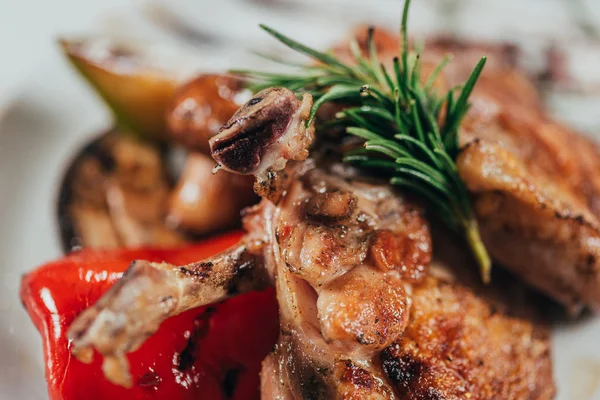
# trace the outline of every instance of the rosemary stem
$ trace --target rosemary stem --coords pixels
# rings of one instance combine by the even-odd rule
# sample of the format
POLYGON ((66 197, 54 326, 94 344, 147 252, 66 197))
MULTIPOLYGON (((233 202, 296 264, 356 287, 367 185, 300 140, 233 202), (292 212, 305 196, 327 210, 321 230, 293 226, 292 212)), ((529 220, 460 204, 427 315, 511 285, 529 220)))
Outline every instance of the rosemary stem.
POLYGON ((491 261, 482 241, 466 189, 459 175, 455 160, 459 152, 458 133, 462 121, 469 108, 468 100, 486 62, 485 56, 481 59, 463 86, 454 88, 442 96, 433 89, 436 78, 447 62, 448 57, 437 67, 424 87, 420 79, 420 50, 410 51, 407 30, 408 11, 411 0, 405 0, 400 31, 400 54, 394 58, 392 70, 380 63, 372 29, 368 32, 366 56, 355 39, 349 46, 355 62, 348 64, 331 54, 312 49, 266 26, 261 27, 287 46, 313 59, 317 64, 292 75, 252 72, 243 74, 259 81, 253 88, 284 86, 291 90, 313 94, 315 100, 306 125, 311 124, 320 106, 328 102, 338 103, 347 109, 336 114, 335 126, 345 127, 347 133, 364 140, 361 150, 346 154, 344 160, 360 167, 377 170, 391 179, 391 183, 415 192, 433 205, 441 218, 464 237, 478 264, 483 282, 490 282, 491 261), (439 115, 445 101, 447 105, 446 115, 439 115), (453 97, 460 90, 458 98, 453 97))
POLYGON ((484 283, 487 284, 491 281, 491 260, 489 255, 481 238, 477 222, 473 215, 463 220, 463 226, 467 242, 472 251, 476 261, 479 266, 481 277, 484 283))

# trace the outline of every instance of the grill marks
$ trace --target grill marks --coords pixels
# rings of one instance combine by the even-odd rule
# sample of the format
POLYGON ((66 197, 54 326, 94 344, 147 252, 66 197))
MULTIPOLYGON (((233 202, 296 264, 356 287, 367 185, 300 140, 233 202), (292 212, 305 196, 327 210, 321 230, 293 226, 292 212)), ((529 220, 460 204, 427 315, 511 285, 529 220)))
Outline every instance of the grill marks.
POLYGON ((381 355, 382 366, 388 376, 395 386, 398 392, 402 396, 406 396, 411 393, 413 388, 417 386, 421 377, 424 373, 427 367, 425 364, 413 359, 408 355, 402 355, 398 344, 384 350, 381 355))
POLYGON ((211 262, 202 262, 189 266, 185 266, 179 267, 179 271, 186 275, 193 276, 202 279, 206 279, 210 277, 210 273, 212 272, 212 268, 214 264, 211 262))
MULTIPOLYGON (((381 353, 382 366, 401 398, 412 399, 459 399, 518 398, 551 399, 554 393, 547 329, 528 320, 509 316, 509 311, 517 305, 522 306, 518 301, 495 299, 488 288, 480 291, 469 288, 457 281, 428 277, 424 283, 413 290, 413 310, 406 330, 401 338, 381 353)), ((520 314, 527 314, 526 310, 520 309, 520 314)), ((504 297, 510 298, 510 294, 504 293, 504 297)), ((515 297, 520 297, 517 290, 515 297)))

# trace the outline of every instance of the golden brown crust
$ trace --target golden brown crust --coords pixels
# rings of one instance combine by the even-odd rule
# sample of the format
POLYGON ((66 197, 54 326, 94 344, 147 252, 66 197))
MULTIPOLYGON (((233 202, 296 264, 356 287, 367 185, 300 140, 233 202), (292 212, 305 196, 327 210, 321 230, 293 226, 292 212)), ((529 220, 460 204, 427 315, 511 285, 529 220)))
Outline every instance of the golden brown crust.
MULTIPOLYGON (((474 206, 484 241, 494 260, 514 271, 531 284, 559 301, 572 312, 577 312, 585 305, 600 308, 600 175, 600 149, 588 139, 576 134, 547 116, 534 82, 518 70, 519 51, 514 46, 502 44, 495 45, 441 38, 430 38, 422 58, 423 79, 446 54, 451 53, 455 56, 436 83, 441 91, 464 82, 481 56, 488 55, 488 61, 471 97, 472 106, 463 123, 459 140, 465 149, 456 161, 460 174, 474 198, 474 206)), ((376 30, 375 39, 382 61, 387 62, 397 55, 398 37, 384 30, 376 30)), ((365 44, 368 30, 361 28, 356 31, 360 43, 365 44)), ((335 50, 343 57, 347 55, 342 45, 335 50)))
POLYGON ((598 221, 598 192, 600 187, 596 171, 600 170, 600 160, 597 147, 588 140, 549 120, 541 113, 529 112, 521 106, 508 104, 498 101, 492 93, 473 98, 474 105, 465 122, 461 140, 466 146, 457 160, 460 175, 474 196, 474 206, 486 245, 495 259, 516 272, 527 281, 552 296, 574 313, 584 305, 600 307, 600 225, 598 221))
POLYGON ((336 363, 334 369, 334 379, 340 383, 337 389, 336 398, 343 400, 381 400, 392 399, 395 397, 390 388, 382 383, 379 379, 370 372, 349 360, 341 360, 336 363))
POLYGON ((358 343, 363 346, 374 349, 381 349, 389 345, 402 334, 408 321, 408 311, 410 303, 410 296, 406 294, 402 280, 393 275, 385 275, 377 273, 375 269, 365 266, 359 266, 339 278, 327 286, 320 292, 317 304, 321 326, 321 332, 327 341, 337 340, 348 343, 358 343))
POLYGON ((526 320, 507 316, 493 301, 487 301, 468 288, 457 282, 429 277, 423 284, 414 290, 412 308, 408 326, 402 338, 383 352, 381 356, 382 365, 391 380, 401 399, 551 399, 555 392, 552 377, 548 330, 526 320))

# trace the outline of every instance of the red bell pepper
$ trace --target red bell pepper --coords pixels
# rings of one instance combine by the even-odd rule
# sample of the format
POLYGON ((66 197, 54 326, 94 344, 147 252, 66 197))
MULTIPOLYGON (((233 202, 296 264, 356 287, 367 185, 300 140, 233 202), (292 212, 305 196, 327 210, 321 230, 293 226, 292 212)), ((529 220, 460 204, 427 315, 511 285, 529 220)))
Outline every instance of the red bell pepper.
POLYGON ((128 389, 107 382, 101 371, 101 356, 96 353, 92 364, 82 364, 71 355, 66 330, 77 315, 97 300, 122 274, 133 260, 140 259, 185 264, 211 256, 235 243, 241 237, 239 232, 208 240, 199 244, 175 250, 139 250, 97 251, 85 250, 44 266, 24 276, 21 287, 21 298, 30 316, 43 338, 49 395, 51 400, 96 399, 165 399, 174 400, 201 399, 212 400, 229 399, 242 400, 259 398, 259 377, 260 363, 274 345, 278 332, 277 306, 273 289, 242 295, 219 304, 188 311, 164 322, 157 333, 148 339, 141 348, 128 355, 135 387, 128 389))

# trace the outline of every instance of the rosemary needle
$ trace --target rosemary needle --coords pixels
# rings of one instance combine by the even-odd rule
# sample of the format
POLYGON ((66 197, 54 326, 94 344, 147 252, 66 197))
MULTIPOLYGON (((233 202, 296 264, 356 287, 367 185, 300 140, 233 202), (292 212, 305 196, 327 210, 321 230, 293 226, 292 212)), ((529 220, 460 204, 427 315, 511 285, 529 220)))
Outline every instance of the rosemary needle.
POLYGON ((318 64, 299 68, 298 72, 286 74, 266 73, 254 71, 232 71, 251 80, 250 88, 256 91, 269 87, 285 87, 294 91, 311 93, 315 100, 308 123, 312 123, 319 107, 328 102, 340 102, 348 108, 336 114, 334 122, 345 127, 347 133, 364 139, 363 147, 345 156, 343 161, 387 175, 391 184, 402 187, 425 199, 448 227, 462 234, 478 263, 483 282, 490 282, 491 260, 482 241, 467 190, 458 173, 455 160, 459 153, 458 134, 461 122, 469 107, 468 99, 485 65, 486 58, 482 57, 461 89, 453 88, 443 95, 437 95, 432 88, 434 80, 450 59, 445 58, 423 84, 420 75, 420 52, 410 50, 407 34, 407 25, 410 0, 405 0, 400 31, 401 38, 399 56, 395 58, 392 69, 379 62, 372 29, 368 31, 366 55, 362 53, 356 41, 350 42, 350 50, 355 60, 354 64, 345 63, 333 55, 310 48, 264 25, 260 27, 288 47, 313 59, 318 64))

